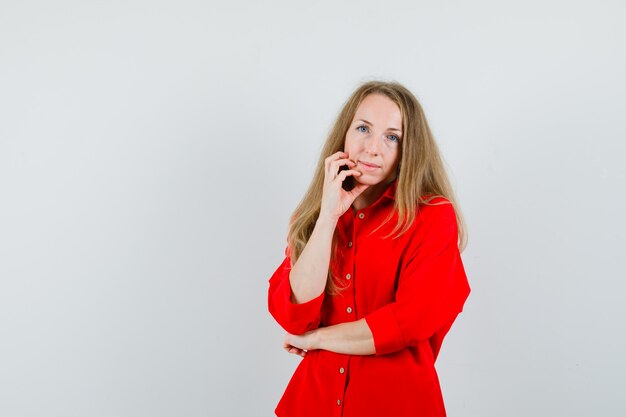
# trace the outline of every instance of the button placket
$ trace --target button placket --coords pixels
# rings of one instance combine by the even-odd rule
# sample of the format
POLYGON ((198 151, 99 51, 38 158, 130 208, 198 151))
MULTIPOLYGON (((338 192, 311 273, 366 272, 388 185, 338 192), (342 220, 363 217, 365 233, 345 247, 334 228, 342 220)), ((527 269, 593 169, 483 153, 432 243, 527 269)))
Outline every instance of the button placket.
MULTIPOLYGON (((348 239, 350 239, 347 243, 347 247, 350 248, 348 252, 349 252, 349 256, 348 259, 351 259, 353 263, 354 261, 354 248, 353 250, 354 242, 353 244, 354 238, 354 226, 352 226, 351 229, 351 233, 349 233, 348 239)), ((346 272, 345 277, 346 280, 351 280, 352 276, 350 272, 346 272)))
MULTIPOLYGON (((346 263, 343 265, 346 269, 344 271, 344 277, 349 286, 344 293, 345 297, 343 307, 341 307, 341 302, 338 303, 337 307, 344 308, 348 315, 352 315, 354 310, 355 295, 354 278, 355 280, 354 271, 355 254, 357 246, 356 235, 357 237, 356 224, 353 223, 345 236, 344 245, 345 251, 347 255, 344 259, 346 263)), ((337 363, 336 374, 337 378, 336 383, 336 392, 335 403, 337 407, 334 414, 337 416, 343 414, 344 397, 349 369, 349 355, 337 363)), ((354 316, 345 316, 344 320, 350 321, 354 321, 354 316)), ((349 222, 354 221, 351 215, 349 222)), ((360 216, 356 215, 362 220, 364 215, 360 216)))
MULTIPOLYGON (((357 228, 355 223, 352 229, 352 239, 348 243, 348 247, 350 247, 351 257, 351 262, 349 261, 348 265, 350 265, 351 263, 352 271, 346 273, 345 278, 349 282, 353 277, 352 272, 354 271, 355 253, 354 255, 355 250, 356 236, 357 235, 356 230, 357 228)), ((355 288, 353 283, 350 289, 345 293, 346 297, 346 303, 344 306, 346 313, 350 316, 352 316, 353 309, 355 297, 355 288)), ((350 321, 354 320, 354 317, 349 317, 348 320, 350 321)), ((359 217, 362 218, 363 213, 359 213, 359 217)))
POLYGON ((339 391, 336 403, 339 407, 342 405, 343 401, 343 397, 345 393, 345 379, 347 375, 347 368, 348 364, 346 361, 346 363, 339 366, 338 371, 340 378, 339 387, 340 391, 339 391))

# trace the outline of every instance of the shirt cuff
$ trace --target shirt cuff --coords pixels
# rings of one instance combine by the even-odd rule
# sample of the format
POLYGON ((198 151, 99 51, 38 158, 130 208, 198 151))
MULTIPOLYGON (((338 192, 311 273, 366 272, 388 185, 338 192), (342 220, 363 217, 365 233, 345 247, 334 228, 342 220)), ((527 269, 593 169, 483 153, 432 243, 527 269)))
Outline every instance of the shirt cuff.
POLYGON ((270 285, 268 297, 269 308, 270 312, 275 319, 287 332, 295 335, 299 335, 319 327, 321 316, 321 309, 324 298, 324 292, 315 298, 304 303, 297 304, 292 302, 292 291, 289 279, 289 275, 291 268, 289 258, 285 258, 284 262, 276 271, 270 279, 270 285))
POLYGON ((394 352, 402 349, 405 345, 403 336, 399 327, 391 305, 386 305, 376 310, 365 317, 367 323, 373 336, 377 356, 394 352))
POLYGON ((284 300, 284 311, 286 322, 285 330, 293 334, 301 334, 319 327, 319 319, 324 296, 324 292, 315 298, 306 302, 298 304, 291 301, 292 297, 292 293, 289 279, 287 277, 281 284, 279 297, 284 300))

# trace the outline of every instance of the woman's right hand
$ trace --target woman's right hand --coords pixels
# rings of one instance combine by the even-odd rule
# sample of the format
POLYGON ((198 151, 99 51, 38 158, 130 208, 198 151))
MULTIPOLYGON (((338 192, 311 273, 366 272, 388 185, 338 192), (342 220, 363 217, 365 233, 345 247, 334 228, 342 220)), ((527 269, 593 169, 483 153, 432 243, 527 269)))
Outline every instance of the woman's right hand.
POLYGON ((325 159, 325 174, 322 200, 321 204, 320 217, 336 221, 348 210, 354 201, 369 185, 360 184, 357 180, 355 186, 350 192, 342 188, 342 184, 346 177, 350 175, 358 178, 362 173, 353 169, 357 164, 349 159, 348 153, 340 151, 330 156, 325 159), (339 172, 339 168, 344 165, 347 165, 349 169, 339 172))

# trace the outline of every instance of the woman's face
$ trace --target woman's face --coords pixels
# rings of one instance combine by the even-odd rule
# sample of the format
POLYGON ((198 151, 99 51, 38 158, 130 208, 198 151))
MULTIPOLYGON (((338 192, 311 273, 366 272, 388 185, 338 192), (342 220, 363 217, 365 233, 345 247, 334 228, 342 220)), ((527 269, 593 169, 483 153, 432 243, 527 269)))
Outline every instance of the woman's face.
POLYGON ((365 97, 358 107, 352 122, 346 134, 344 146, 344 152, 348 153, 350 159, 357 163, 355 170, 362 172, 362 175, 356 178, 358 182, 370 185, 390 182, 395 178, 397 166, 399 161, 400 143, 402 136, 402 119, 400 109, 394 102, 384 95, 375 93, 365 97))

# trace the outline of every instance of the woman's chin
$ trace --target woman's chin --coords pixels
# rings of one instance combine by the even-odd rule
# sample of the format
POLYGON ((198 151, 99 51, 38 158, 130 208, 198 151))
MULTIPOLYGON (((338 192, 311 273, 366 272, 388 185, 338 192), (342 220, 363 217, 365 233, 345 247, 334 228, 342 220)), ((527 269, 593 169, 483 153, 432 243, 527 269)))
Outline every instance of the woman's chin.
POLYGON ((355 177, 356 184, 361 184, 370 186, 374 186, 380 184, 388 184, 396 178, 382 178, 379 176, 375 176, 365 173, 359 177, 355 177))
POLYGON ((360 177, 356 179, 356 183, 359 184, 371 186, 379 184, 381 181, 380 179, 376 178, 367 177, 363 178, 364 177, 360 177))

